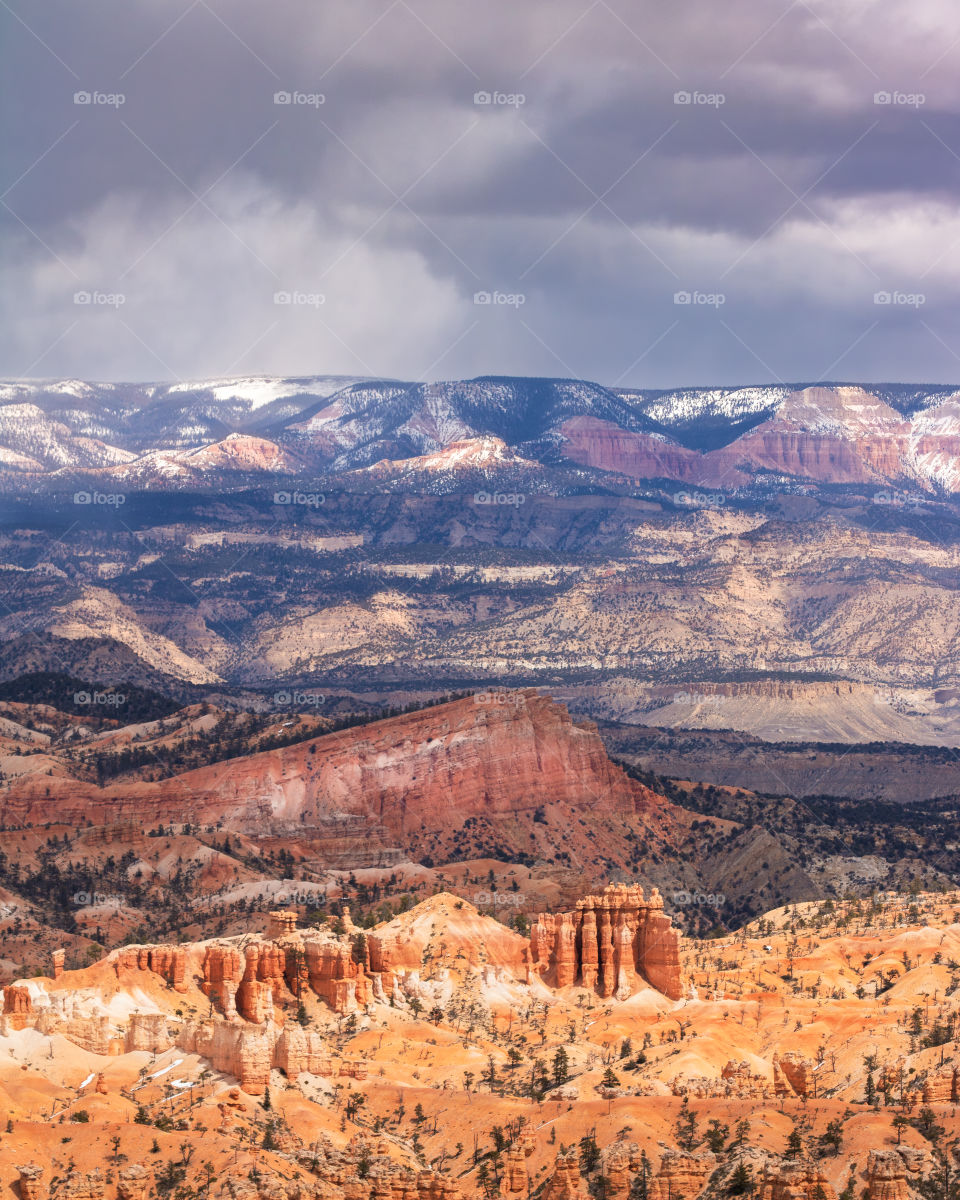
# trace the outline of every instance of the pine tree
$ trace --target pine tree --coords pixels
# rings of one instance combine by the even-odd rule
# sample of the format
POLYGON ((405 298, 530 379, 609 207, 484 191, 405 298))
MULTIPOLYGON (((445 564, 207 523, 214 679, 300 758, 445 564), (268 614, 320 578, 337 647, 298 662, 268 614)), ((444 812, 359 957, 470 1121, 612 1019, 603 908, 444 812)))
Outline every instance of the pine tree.
MULTIPOLYGON (((952 1154, 940 1147, 936 1147, 933 1152, 933 1167, 930 1173, 919 1181, 918 1189, 927 1200, 960 1200, 960 1177, 954 1164, 952 1154)), ((955 1149, 955 1143, 950 1149, 955 1149)))
POLYGON ((600 1153, 595 1137, 592 1133, 581 1138, 579 1143, 580 1151, 580 1168, 586 1174, 593 1172, 600 1163, 600 1153))
POLYGON ((676 1133, 677 1141, 681 1149, 690 1152, 694 1149, 698 1141, 697 1120, 695 1113, 689 1109, 688 1099, 684 1097, 676 1124, 676 1133))
POLYGON ((741 1160, 737 1165, 732 1175, 727 1188, 728 1194, 735 1196, 750 1195, 755 1189, 755 1184, 752 1175, 752 1169, 741 1160))
POLYGON ((718 1154, 722 1152, 729 1134, 729 1128, 726 1124, 722 1124, 718 1119, 714 1118, 709 1123, 709 1127, 705 1137, 708 1147, 713 1153, 718 1154))
POLYGON ((821 1146, 825 1149, 832 1149, 835 1156, 839 1154, 843 1144, 843 1125, 841 1120, 837 1118, 828 1122, 825 1132, 821 1135, 819 1141, 821 1146))

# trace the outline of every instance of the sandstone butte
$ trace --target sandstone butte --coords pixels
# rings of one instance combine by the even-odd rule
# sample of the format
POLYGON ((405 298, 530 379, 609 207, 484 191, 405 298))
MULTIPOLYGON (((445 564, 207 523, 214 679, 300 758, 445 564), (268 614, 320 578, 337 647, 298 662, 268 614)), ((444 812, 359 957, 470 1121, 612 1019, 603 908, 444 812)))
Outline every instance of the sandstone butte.
POLYGON ((922 1034, 957 1016, 960 896, 913 896, 876 903, 801 904, 778 910, 729 938, 677 943, 677 1000, 650 985, 661 955, 644 959, 642 930, 663 917, 654 896, 615 887, 566 913, 541 916, 532 942, 443 892, 361 935, 347 917, 340 937, 325 928, 299 929, 293 912, 277 911, 266 934, 175 945, 124 946, 82 970, 65 970, 58 954, 49 978, 21 979, 4 990, 0 1046, 0 1180, 26 1200, 177 1200, 173 1168, 196 1193, 245 1200, 475 1200, 492 1195, 590 1200, 603 1177, 606 1200, 629 1200, 644 1188, 649 1200, 715 1200, 726 1195, 738 1164, 749 1168, 755 1200, 836 1200, 844 1192, 866 1200, 918 1200, 918 1184, 933 1168, 933 1145, 922 1133, 926 1103, 949 1139, 959 1134, 954 1047, 910 1032, 919 1007, 922 1034), (833 1121, 843 1128, 840 1149, 824 1152, 819 1141, 833 1121), (714 1153, 705 1140, 711 1119, 727 1129, 714 1153), (788 1136, 801 1130, 804 1150, 789 1158, 788 1136), (588 1162, 579 1143, 595 1136, 598 1158, 588 1162), (743 1120, 750 1122, 739 1150, 730 1139, 743 1120))
POLYGON ((561 428, 565 456, 578 463, 639 478, 671 478, 694 485, 735 487, 747 482, 760 471, 834 483, 887 485, 896 480, 929 490, 930 465, 960 451, 960 441, 955 434, 914 429, 910 421, 880 399, 859 387, 810 388, 789 394, 775 414, 725 446, 701 453, 646 433, 628 431, 608 421, 586 416, 571 417, 561 428))
POLYGON ((168 821, 175 811, 184 822, 221 823, 228 830, 264 836, 288 834, 332 844, 343 838, 370 846, 415 847, 422 855, 427 838, 436 838, 441 858, 472 817, 507 849, 528 850, 530 821, 539 808, 551 809, 563 817, 564 835, 576 841, 579 825, 565 818, 576 813, 589 823, 606 822, 613 850, 629 845, 630 832, 640 830, 656 843, 689 824, 690 815, 632 779, 610 761, 594 724, 573 722, 565 707, 531 689, 470 697, 273 750, 221 762, 163 780, 99 788, 88 782, 45 776, 14 781, 0 799, 0 821, 9 826, 55 822, 74 826, 132 823, 146 829, 168 821))

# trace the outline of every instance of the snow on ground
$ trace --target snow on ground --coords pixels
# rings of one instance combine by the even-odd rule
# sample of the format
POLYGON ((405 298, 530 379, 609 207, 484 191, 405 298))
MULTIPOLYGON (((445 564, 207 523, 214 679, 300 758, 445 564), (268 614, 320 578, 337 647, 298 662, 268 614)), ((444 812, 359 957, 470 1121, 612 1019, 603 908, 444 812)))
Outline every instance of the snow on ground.
POLYGON ((298 378, 254 376, 234 379, 226 378, 191 381, 173 385, 169 389, 171 393, 182 392, 211 391, 217 401, 236 400, 246 401, 254 411, 277 400, 305 393, 314 394, 322 398, 333 394, 343 388, 362 381, 362 377, 344 376, 319 376, 298 378))
POLYGON ((179 1058, 149 1076, 147 1078, 154 1079, 161 1077, 182 1064, 184 1060, 179 1058))

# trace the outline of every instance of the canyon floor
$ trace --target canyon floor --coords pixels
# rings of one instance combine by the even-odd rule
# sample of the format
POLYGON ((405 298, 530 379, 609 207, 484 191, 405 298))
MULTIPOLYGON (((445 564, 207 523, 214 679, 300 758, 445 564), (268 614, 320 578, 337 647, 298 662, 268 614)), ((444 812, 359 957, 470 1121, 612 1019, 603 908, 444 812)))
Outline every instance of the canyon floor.
MULTIPOLYGON (((44 1197, 355 1197, 543 1196, 548 1200, 745 1195, 895 1200, 938 1195, 959 1139, 960 894, 882 894, 866 900, 798 904, 772 911, 726 938, 679 941, 682 996, 674 1000, 642 982, 622 999, 579 985, 559 986, 530 960, 529 943, 454 895, 439 893, 367 933, 393 986, 372 988, 369 963, 351 961, 354 926, 305 933, 343 951, 340 972, 367 983, 330 1001, 306 986, 297 998, 279 980, 236 994, 236 1004, 260 1023, 233 1011, 220 1018, 219 964, 251 944, 250 935, 178 948, 185 970, 171 966, 173 947, 121 948, 90 967, 22 981, 6 989, 0 1048, 0 1183, 28 1200, 44 1197), (206 1053, 188 1049, 212 1023, 233 1033, 206 1053), (271 1066, 255 1049, 269 1028, 280 1049, 271 1066)), ((255 944, 291 953, 297 935, 282 925, 255 944)))

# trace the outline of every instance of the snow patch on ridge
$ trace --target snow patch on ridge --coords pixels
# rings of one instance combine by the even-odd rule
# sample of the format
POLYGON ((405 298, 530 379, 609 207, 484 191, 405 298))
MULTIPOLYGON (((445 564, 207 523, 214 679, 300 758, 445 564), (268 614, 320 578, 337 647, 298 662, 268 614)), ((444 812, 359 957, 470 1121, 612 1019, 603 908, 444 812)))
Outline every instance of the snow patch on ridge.
POLYGON ((307 393, 323 398, 361 381, 364 377, 348 376, 280 377, 252 376, 243 378, 218 378, 183 382, 169 387, 169 393, 209 391, 217 401, 237 400, 246 402, 253 411, 277 400, 307 393))
MULTIPOLYGON (((654 394, 650 399, 644 396, 643 410, 648 417, 664 426, 687 425, 705 418, 727 418, 734 422, 774 409, 794 390, 787 386, 759 386, 730 389, 687 389, 654 394)), ((627 390, 614 393, 626 400, 635 402, 642 393, 627 390)))

